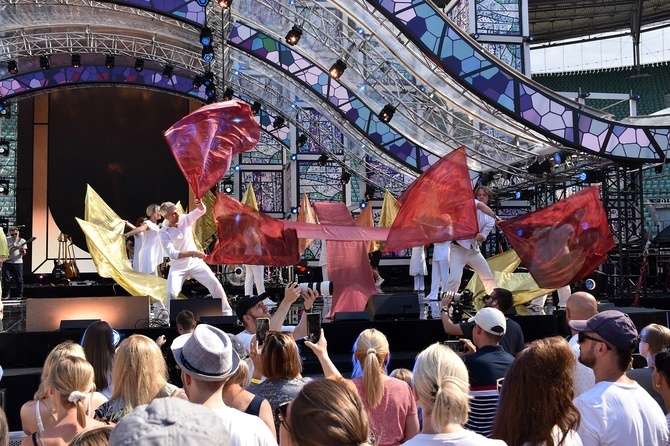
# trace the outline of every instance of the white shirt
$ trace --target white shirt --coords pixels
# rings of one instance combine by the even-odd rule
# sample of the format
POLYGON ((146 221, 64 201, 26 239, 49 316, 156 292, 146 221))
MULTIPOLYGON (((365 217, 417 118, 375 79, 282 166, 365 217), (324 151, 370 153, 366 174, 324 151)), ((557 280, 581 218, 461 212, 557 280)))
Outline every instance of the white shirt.
POLYGON ((428 434, 420 433, 415 436, 403 444, 407 446, 438 445, 469 446, 506 446, 505 442, 501 440, 489 439, 477 433, 467 430, 455 433, 428 434))
POLYGON ((177 227, 172 227, 166 224, 159 230, 159 236, 164 249, 168 256, 172 259, 171 264, 171 268, 176 268, 183 269, 188 263, 191 258, 189 257, 178 259, 179 253, 183 251, 193 251, 197 250, 193 235, 191 228, 196 221, 205 214, 206 210, 197 208, 187 214, 181 215, 177 227))
MULTIPOLYGON (((581 439, 576 431, 572 430, 569 430, 566 435, 561 446, 583 446, 581 439)), ((554 426, 552 430, 551 435, 554 442, 550 445, 546 445, 546 443, 542 446, 551 446, 558 445, 562 438, 563 438, 561 430, 558 426, 554 426)), ((525 442, 522 446, 539 446, 535 443, 525 442)))
POLYGON ((228 446, 277 446, 277 443, 268 427, 258 416, 250 415, 229 407, 212 409, 222 420, 226 429, 230 434, 231 440, 228 446))
MULTIPOLYGON (((478 225, 479 233, 486 238, 494 227, 495 223, 494 219, 477 208, 476 209, 476 213, 478 225)), ((457 243, 461 246, 467 249, 473 249, 479 252, 479 244, 476 240, 476 238, 465 240, 458 240, 457 243)), ((481 202, 475 199, 475 208, 481 202)))
POLYGON ((592 388, 575 399, 574 403, 580 412, 581 420, 578 432, 584 446, 606 445, 611 446, 665 446, 668 441, 668 428, 666 418, 659 406, 647 392, 635 382, 631 384, 626 384, 604 381, 598 383, 592 388))
POLYGON ((575 355, 577 360, 573 374, 574 378, 575 398, 591 388, 595 385, 595 377, 592 369, 579 362, 580 350, 580 346, 577 341, 578 335, 574 334, 569 341, 569 345, 575 355))

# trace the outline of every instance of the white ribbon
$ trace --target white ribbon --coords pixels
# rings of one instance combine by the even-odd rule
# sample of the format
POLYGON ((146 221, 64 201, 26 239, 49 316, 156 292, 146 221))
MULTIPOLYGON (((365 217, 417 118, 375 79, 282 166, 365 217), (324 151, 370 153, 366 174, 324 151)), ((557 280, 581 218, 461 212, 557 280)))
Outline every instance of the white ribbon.
POLYGON ((86 399, 88 395, 86 393, 78 391, 72 391, 68 398, 69 403, 70 402, 77 403, 78 401, 86 399))

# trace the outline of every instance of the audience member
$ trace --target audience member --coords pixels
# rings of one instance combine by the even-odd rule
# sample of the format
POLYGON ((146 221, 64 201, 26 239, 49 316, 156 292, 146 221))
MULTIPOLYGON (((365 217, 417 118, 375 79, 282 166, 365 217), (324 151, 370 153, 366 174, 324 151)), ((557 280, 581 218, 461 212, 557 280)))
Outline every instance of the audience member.
POLYGON ((578 432, 585 446, 605 444, 618 445, 643 445, 647 446, 664 445, 668 442, 668 427, 662 411, 647 392, 634 381, 630 380, 625 374, 631 362, 632 352, 637 347, 638 333, 629 316, 616 310, 606 310, 585 321, 573 321, 569 323, 570 328, 579 332, 580 354, 579 360, 594 371, 596 383, 594 387, 577 397, 574 402, 580 412, 581 420, 578 432))
POLYGON ((178 313, 175 319, 175 322, 177 330, 180 335, 190 333, 195 329, 196 323, 194 314, 189 310, 183 310, 178 313))
POLYGON ((86 428, 102 426, 101 422, 90 418, 86 416, 88 394, 94 389, 94 374, 93 367, 85 359, 73 356, 69 356, 59 361, 54 367, 49 375, 50 387, 49 399, 51 407, 56 409, 56 420, 51 427, 45 428, 43 432, 36 432, 22 441, 22 446, 65 444, 69 443, 75 436, 86 428))
MULTIPOLYGON (((495 288, 491 293, 483 296, 484 308, 497 308, 505 315, 506 323, 506 330, 504 336, 500 339, 500 343, 505 351, 514 356, 525 347, 525 343, 524 336, 520 325, 506 316, 514 311, 513 295, 509 290, 501 288, 495 288)), ((450 335, 463 336, 469 340, 473 340, 473 325, 470 321, 466 321, 456 324, 450 319, 449 309, 453 300, 454 294, 450 292, 444 294, 441 305, 440 315, 445 332, 450 335)))
POLYGON ((625 374, 630 378, 642 386, 657 402, 665 414, 667 411, 662 396, 655 390, 652 381, 652 374, 654 367, 654 355, 665 346, 670 346, 670 329, 664 326, 657 324, 649 324, 640 331, 639 352, 646 359, 647 367, 628 370, 625 374))
POLYGON ((112 425, 103 425, 95 428, 87 429, 78 434, 74 438, 69 444, 69 446, 107 446, 109 443, 109 439, 114 426, 112 425))
MULTIPOLYGON (((70 341, 66 341, 56 346, 48 355, 43 366, 40 384, 32 400, 27 402, 21 407, 20 414, 23 430, 28 436, 34 432, 42 432, 47 428, 51 427, 56 421, 56 408, 51 406, 49 399, 51 384, 49 377, 56 364, 65 357, 76 356, 86 360, 84 350, 80 345, 70 341)), ((103 403, 108 399, 99 392, 91 392, 87 401, 87 415, 92 416, 93 412, 103 403)))
POLYGON ((666 421, 669 428, 670 428, 670 413, 667 412, 667 408, 670 407, 670 348, 665 347, 655 354, 654 363, 654 369, 652 375, 652 379, 655 390, 661 395, 664 401, 666 409, 666 421))
MULTIPOLYGON (((167 446, 171 445, 188 446, 221 445, 241 444, 232 440, 230 430, 221 422, 216 413, 201 405, 192 403, 178 398, 160 398, 153 400, 150 404, 139 406, 121 420, 112 432, 109 441, 109 446, 167 446)), ((239 425, 234 428, 239 430, 252 429, 252 426, 239 425)))
POLYGON ((95 414, 97 419, 114 423, 138 406, 149 403, 155 398, 170 396, 177 388, 167 382, 167 366, 160 350, 156 343, 146 336, 136 334, 129 337, 120 344, 116 355, 112 377, 112 382, 116 383, 111 399, 100 406, 95 414))
MULTIPOLYGON (((580 291, 572 294, 567 298, 566 309, 566 320, 568 324, 571 321, 587 320, 598 313, 597 302, 594 296, 586 292, 580 291)), ((575 392, 575 398, 591 388, 595 385, 595 377, 591 368, 576 360, 576 364, 573 372, 575 392)), ((569 340, 569 344, 576 359, 579 359, 580 353, 580 345, 578 342, 578 335, 577 331, 571 329, 572 336, 569 340)))
POLYGON ((85 331, 82 340, 82 346, 86 355, 86 359, 90 362, 94 369, 95 373, 95 384, 98 391, 108 398, 110 398, 112 393, 112 380, 111 376, 114 358, 116 342, 115 341, 115 332, 107 322, 103 321, 98 321, 89 325, 85 331))
POLYGON ((272 408, 266 399, 247 390, 251 379, 249 366, 244 359, 247 355, 244 347, 235 335, 228 334, 233 348, 241 359, 237 370, 226 382, 223 388, 223 399, 225 404, 242 412, 260 417, 275 436, 276 434, 272 408))
POLYGON ((4 410, 0 407, 0 446, 9 446, 9 430, 7 418, 4 410))
POLYGON ((223 399, 223 388, 227 380, 235 373, 241 360, 237 353, 233 350, 230 339, 227 334, 215 327, 205 324, 196 325, 194 333, 182 335, 175 339, 171 347, 175 360, 180 368, 185 392, 192 403, 202 404, 215 412, 230 435, 230 441, 222 444, 228 444, 232 446, 244 446, 252 444, 256 446, 273 445, 277 444, 270 430, 259 417, 247 414, 227 406, 223 399))
POLYGON ((317 380, 306 384, 293 401, 279 406, 277 410, 277 415, 281 425, 281 446, 340 446, 345 445, 368 446, 375 444, 370 438, 369 422, 361 400, 355 389, 350 382, 341 378, 317 380))
POLYGON ((465 427, 487 437, 491 437, 491 429, 496 413, 499 396, 498 391, 498 383, 505 375, 510 365, 514 361, 514 357, 505 351, 499 343, 506 331, 506 320, 502 312, 495 308, 488 307, 478 311, 474 317, 469 319, 469 323, 474 321, 473 336, 474 347, 469 340, 462 340, 466 345, 467 350, 464 357, 464 361, 469 373, 470 393, 472 397, 471 405, 471 412, 465 427))
POLYGON ((468 372, 463 362, 456 353, 444 345, 437 343, 425 349, 417 356, 413 372, 413 381, 414 393, 418 404, 423 410, 425 414, 422 432, 403 444, 416 446, 439 444, 445 444, 469 446, 490 445, 504 445, 503 441, 487 439, 481 435, 462 428, 468 418, 469 406, 468 381, 468 372))
MULTIPOLYGON (((404 368, 397 368, 389 373, 389 376, 393 378, 399 379, 405 382, 413 389, 413 374, 411 370, 404 368)), ((423 427, 423 419, 422 408, 419 406, 417 406, 417 414, 419 421, 420 431, 423 427)))
POLYGON ((508 370, 503 383, 492 437, 504 440, 510 446, 537 445, 552 446, 556 445, 569 446, 581 446, 582 443, 576 431, 580 418, 579 412, 572 401, 574 392, 573 379, 573 371, 576 360, 566 340, 558 336, 538 340, 531 343, 518 355, 508 370))
POLYGON ((362 400, 370 421, 371 428, 375 436, 376 444, 380 446, 397 444, 407 441, 419 432, 419 424, 416 405, 411 389, 405 382, 386 376, 386 368, 389 358, 389 344, 384 334, 375 329, 367 329, 360 334, 354 345, 353 360, 354 366, 353 381, 362 400))

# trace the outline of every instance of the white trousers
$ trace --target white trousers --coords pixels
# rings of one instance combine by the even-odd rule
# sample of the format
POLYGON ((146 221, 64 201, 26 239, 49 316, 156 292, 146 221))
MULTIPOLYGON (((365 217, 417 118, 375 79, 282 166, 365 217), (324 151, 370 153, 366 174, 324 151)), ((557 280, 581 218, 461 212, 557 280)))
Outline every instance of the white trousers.
POLYGON ((424 298, 428 300, 438 300, 440 287, 445 291, 450 277, 449 272, 450 262, 449 257, 442 260, 432 260, 431 286, 430 293, 424 298))
POLYGON ((221 299, 222 303, 222 315, 232 315, 232 309, 229 304, 223 287, 210 268, 202 259, 196 258, 190 258, 185 268, 174 267, 174 260, 167 279, 167 295, 168 299, 176 299, 181 291, 184 282, 187 276, 194 278, 209 290, 213 298, 221 299))
POLYGON ((463 269, 466 264, 475 270, 479 276, 486 290, 489 295, 498 285, 486 260, 480 252, 473 249, 467 249, 457 244, 453 244, 451 248, 450 261, 451 273, 445 291, 457 292, 461 282, 463 269))
POLYGON ((245 265, 245 278, 244 291, 245 295, 253 295, 253 287, 255 283, 256 289, 256 295, 259 295, 265 292, 264 279, 264 265, 245 265))
POLYGON ((423 275, 415 275, 414 278, 414 288, 412 289, 419 291, 424 291, 425 287, 425 276, 423 275))

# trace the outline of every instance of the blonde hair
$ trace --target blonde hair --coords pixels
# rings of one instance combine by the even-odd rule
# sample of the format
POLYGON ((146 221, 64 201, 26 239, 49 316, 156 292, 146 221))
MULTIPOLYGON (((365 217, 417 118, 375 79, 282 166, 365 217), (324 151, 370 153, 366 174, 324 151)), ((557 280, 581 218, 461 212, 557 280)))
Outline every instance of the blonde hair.
POLYGON ((106 425, 84 430, 75 436, 68 446, 107 446, 109 443, 109 438, 114 425, 106 425))
POLYGON ((251 378, 249 366, 245 360, 241 360, 235 373, 229 377, 224 386, 224 389, 229 386, 233 384, 239 384, 244 390, 249 386, 251 378))
POLYGON ((169 201, 166 201, 161 204, 159 209, 160 213, 164 218, 167 212, 170 207, 175 206, 175 204, 169 201))
POLYGON ((670 329, 664 326, 657 324, 651 324, 644 327, 640 332, 640 336, 643 341, 648 344, 652 356, 662 349, 665 346, 670 347, 670 329))
POLYGON ((417 356, 413 371, 413 383, 415 391, 419 398, 419 403, 431 418, 432 427, 439 433, 445 432, 448 424, 455 424, 464 425, 468 418, 469 406, 469 380, 467 368, 461 358, 449 348, 439 343, 435 343, 424 350, 417 356))
POLYGON ((92 366, 86 359, 73 356, 68 356, 59 361, 52 370, 49 377, 51 384, 60 398, 61 405, 67 409, 76 407, 77 417, 77 421, 80 426, 85 428, 87 416, 86 413, 88 395, 94 388, 94 371, 92 366))
POLYGON ((159 347, 154 341, 143 335, 136 334, 129 337, 120 344, 116 354, 111 381, 115 383, 111 399, 122 398, 124 405, 122 412, 130 412, 134 408, 143 404, 149 404, 154 398, 164 396, 165 389, 167 382, 167 367, 159 347))
POLYGON ((153 204, 148 205, 145 211, 148 218, 149 217, 153 214, 152 213, 156 212, 160 213, 160 206, 157 204, 153 203, 153 204))
POLYGON ((65 357, 72 356, 80 357, 85 359, 85 354, 83 349, 80 345, 70 341, 66 341, 53 348, 47 357, 44 363, 40 383, 38 389, 34 395, 33 400, 41 400, 48 397, 51 383, 49 379, 49 375, 56 364, 65 357))
POLYGON ((397 368, 392 371, 389 375, 389 376, 394 378, 399 379, 407 383, 411 388, 412 384, 412 381, 413 375, 411 370, 404 368, 397 368))
POLYGON ((0 406, 0 446, 9 446, 9 430, 7 418, 4 411, 0 406))
POLYGON ((373 409, 380 403, 384 392, 384 388, 382 377, 385 372, 385 363, 389 354, 389 346, 388 341, 384 334, 375 329, 367 329, 362 332, 357 339, 354 345, 354 359, 359 363, 362 370, 363 378, 363 386, 365 393, 365 399, 369 407, 373 409))

